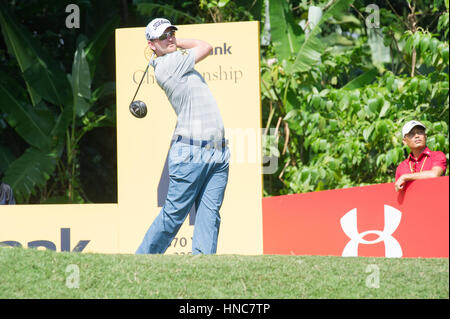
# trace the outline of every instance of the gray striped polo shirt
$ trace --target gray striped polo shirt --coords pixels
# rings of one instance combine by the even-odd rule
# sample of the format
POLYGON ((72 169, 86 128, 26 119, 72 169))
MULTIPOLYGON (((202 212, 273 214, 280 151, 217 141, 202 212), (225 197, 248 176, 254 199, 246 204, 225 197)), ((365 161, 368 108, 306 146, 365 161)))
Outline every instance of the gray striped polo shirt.
POLYGON ((195 48, 192 49, 180 50, 158 57, 152 61, 152 65, 155 71, 155 76, 158 84, 165 92, 173 108, 177 115, 177 122, 174 135, 180 135, 184 137, 199 140, 221 140, 224 136, 224 125, 215 99, 201 74, 194 69, 195 63, 195 48))

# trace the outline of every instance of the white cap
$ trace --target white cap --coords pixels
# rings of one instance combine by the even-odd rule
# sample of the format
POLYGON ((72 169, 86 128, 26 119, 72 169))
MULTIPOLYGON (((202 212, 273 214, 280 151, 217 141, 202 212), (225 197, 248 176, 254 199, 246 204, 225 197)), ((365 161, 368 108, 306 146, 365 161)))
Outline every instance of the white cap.
POLYGON ((409 133, 415 126, 420 126, 426 129, 425 125, 418 121, 412 120, 414 121, 410 121, 405 124, 402 129, 402 137, 406 137, 404 136, 409 133))
POLYGON ((168 27, 172 27, 175 30, 179 30, 174 26, 173 26, 169 20, 162 18, 155 18, 148 24, 145 31, 146 37, 148 41, 156 39, 160 37, 168 27))

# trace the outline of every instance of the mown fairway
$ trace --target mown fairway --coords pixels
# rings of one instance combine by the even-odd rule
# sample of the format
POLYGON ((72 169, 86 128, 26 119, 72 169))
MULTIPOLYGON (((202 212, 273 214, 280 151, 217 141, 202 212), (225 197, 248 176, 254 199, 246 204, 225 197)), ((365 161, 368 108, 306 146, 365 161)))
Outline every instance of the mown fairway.
POLYGON ((423 259, 349 258, 325 256, 278 256, 274 255, 252 256, 228 255, 204 256, 159 255, 155 256, 129 255, 112 255, 81 253, 60 253, 27 249, 0 248, 0 298, 200 298, 205 299, 228 298, 292 298, 296 299, 317 298, 449 298, 449 262, 448 258, 438 259, 423 259))

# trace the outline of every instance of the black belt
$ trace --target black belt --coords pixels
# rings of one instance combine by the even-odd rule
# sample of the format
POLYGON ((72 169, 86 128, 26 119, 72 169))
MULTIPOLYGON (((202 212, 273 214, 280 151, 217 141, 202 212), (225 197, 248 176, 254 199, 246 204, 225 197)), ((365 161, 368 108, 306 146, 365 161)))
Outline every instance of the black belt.
POLYGON ((202 140, 196 140, 178 135, 176 139, 175 140, 176 142, 180 142, 186 144, 209 148, 217 148, 221 149, 226 147, 228 143, 228 140, 224 139, 220 141, 202 140))

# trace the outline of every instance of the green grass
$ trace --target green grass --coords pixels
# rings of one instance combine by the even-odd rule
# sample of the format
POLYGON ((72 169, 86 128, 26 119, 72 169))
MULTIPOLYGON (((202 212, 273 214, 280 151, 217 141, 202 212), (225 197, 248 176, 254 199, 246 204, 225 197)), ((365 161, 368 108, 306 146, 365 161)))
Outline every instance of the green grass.
POLYGON ((62 253, 16 248, 0 248, 0 298, 187 298, 199 298, 206 299, 227 298, 274 299, 287 298, 449 298, 449 259, 418 259, 414 258, 391 259, 383 258, 315 256, 282 256, 274 255, 252 256, 228 255, 199 256, 165 255, 115 255, 80 253, 62 253), (79 288, 69 288, 66 281, 77 274, 70 265, 76 265, 79 270, 79 288), (370 279, 377 276, 378 269, 379 287, 375 287, 377 282, 370 279))

